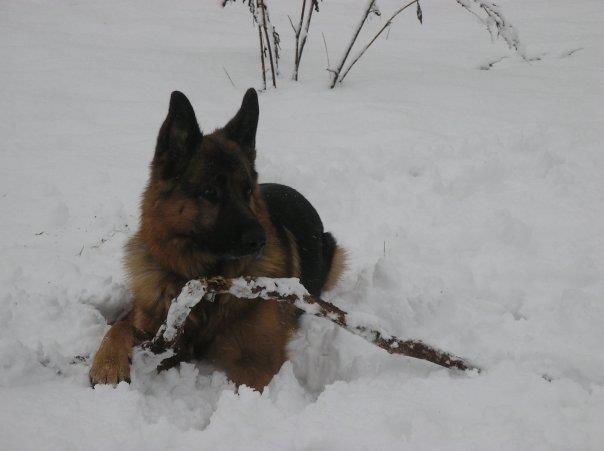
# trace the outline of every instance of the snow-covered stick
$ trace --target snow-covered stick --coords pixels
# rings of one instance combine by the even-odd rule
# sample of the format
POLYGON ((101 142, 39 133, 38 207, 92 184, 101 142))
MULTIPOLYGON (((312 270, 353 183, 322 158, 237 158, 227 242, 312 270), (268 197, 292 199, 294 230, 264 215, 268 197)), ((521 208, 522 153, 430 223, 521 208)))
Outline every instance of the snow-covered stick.
POLYGON ((331 70, 332 74, 332 82, 329 88, 333 89, 338 81, 340 74, 345 63, 354 45, 356 40, 368 17, 371 12, 375 10, 375 6, 376 0, 368 0, 367 4, 364 10, 362 18, 357 25, 350 41, 336 69, 331 70))
POLYGON ((200 302, 213 302, 215 295, 229 294, 241 299, 251 300, 255 299, 274 300, 290 304, 306 313, 326 319, 392 354, 397 354, 426 360, 444 367, 465 370, 480 370, 463 359, 429 345, 419 340, 403 340, 361 325, 350 324, 346 312, 332 304, 309 294, 297 279, 254 278, 250 277, 233 279, 215 278, 193 280, 187 283, 177 298, 173 300, 166 319, 156 335, 147 346, 155 355, 176 348, 183 333, 185 322, 192 308, 200 302))
MULTIPOLYGON (((361 51, 359 51, 355 57, 341 76, 339 76, 338 82, 342 82, 350 70, 363 55, 367 50, 374 42, 392 23, 396 16, 412 5, 415 4, 419 4, 419 0, 414 0, 401 7, 393 13, 383 26, 367 44, 363 48, 361 51)), ((418 14, 418 18, 420 17, 418 14)))

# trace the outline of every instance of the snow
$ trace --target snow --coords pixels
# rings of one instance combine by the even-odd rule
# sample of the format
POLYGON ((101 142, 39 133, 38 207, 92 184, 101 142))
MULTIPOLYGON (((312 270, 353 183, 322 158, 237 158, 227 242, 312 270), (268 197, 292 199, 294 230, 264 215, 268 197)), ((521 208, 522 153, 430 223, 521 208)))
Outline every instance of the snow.
POLYGON ((172 302, 170 306, 166 317, 165 328, 160 330, 157 335, 162 335, 168 341, 172 341, 176 337, 177 329, 183 325, 193 307, 199 303, 205 294, 205 288, 199 280, 191 280, 185 284, 181 292, 172 302))
MULTIPOLYGON (((262 394, 234 385, 206 362, 191 362, 155 375, 136 354, 131 385, 89 388, 87 374, 91 359, 111 321, 124 312, 130 301, 121 261, 123 244, 137 227, 139 197, 145 185, 157 131, 166 113, 170 92, 178 88, 190 97, 204 131, 224 124, 234 113, 247 86, 259 86, 257 36, 246 8, 236 3, 223 10, 215 2, 151 0, 99 1, 4 0, 0 5, 0 256, 0 449, 9 449, 429 449, 602 449, 604 445, 604 164, 604 82, 604 8, 593 0, 502 0, 497 4, 520 33, 529 62, 522 60, 500 41, 491 42, 481 23, 452 0, 423 1, 424 25, 419 24, 413 10, 400 14, 390 31, 369 49, 340 87, 330 91, 322 31, 333 62, 341 56, 366 1, 329 0, 314 15, 297 84, 282 75, 277 88, 261 94, 257 165, 262 181, 286 183, 303 192, 319 211, 326 226, 350 252, 350 268, 337 289, 326 297, 365 324, 386 330, 399 337, 420 339, 481 365, 481 374, 451 371, 420 361, 390 355, 320 318, 306 317, 291 347, 291 358, 262 394)), ((286 15, 299 13, 299 1, 271 2, 271 19, 282 37, 282 74, 293 69, 293 35, 286 15)), ((371 15, 358 43, 364 43, 399 4, 381 1, 382 19, 371 15)))

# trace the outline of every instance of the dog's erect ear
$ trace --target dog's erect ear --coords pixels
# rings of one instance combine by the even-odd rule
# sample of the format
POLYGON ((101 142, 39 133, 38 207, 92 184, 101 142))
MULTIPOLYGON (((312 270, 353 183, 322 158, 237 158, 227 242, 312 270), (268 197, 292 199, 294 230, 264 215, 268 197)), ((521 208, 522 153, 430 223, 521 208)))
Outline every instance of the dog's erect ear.
POLYGON ((245 147, 253 151, 255 150, 255 140, 259 114, 259 107, 257 94, 255 89, 251 88, 246 91, 240 108, 236 115, 229 122, 223 129, 223 133, 230 139, 245 147))
POLYGON ((174 91, 171 95, 168 114, 159 132, 154 161, 154 169, 158 169, 160 177, 167 179, 178 176, 184 168, 195 149, 199 144, 202 138, 202 134, 198 125, 193 108, 185 95, 178 91, 174 91))

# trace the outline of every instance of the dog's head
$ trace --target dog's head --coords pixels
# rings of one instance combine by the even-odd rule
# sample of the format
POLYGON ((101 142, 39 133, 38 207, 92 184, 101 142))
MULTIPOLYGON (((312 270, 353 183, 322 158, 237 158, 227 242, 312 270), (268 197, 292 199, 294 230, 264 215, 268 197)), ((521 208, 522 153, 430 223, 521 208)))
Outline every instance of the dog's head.
POLYGON ((255 166, 255 139, 259 113, 258 98, 254 89, 249 89, 245 94, 240 109, 227 125, 208 135, 203 135, 198 125, 193 108, 185 95, 180 92, 172 92, 168 114, 159 132, 155 154, 151 166, 151 177, 143 202, 142 231, 146 240, 153 246, 159 247, 163 253, 181 253, 190 258, 213 260, 230 259, 258 255, 266 243, 266 234, 257 216, 259 199, 255 166))

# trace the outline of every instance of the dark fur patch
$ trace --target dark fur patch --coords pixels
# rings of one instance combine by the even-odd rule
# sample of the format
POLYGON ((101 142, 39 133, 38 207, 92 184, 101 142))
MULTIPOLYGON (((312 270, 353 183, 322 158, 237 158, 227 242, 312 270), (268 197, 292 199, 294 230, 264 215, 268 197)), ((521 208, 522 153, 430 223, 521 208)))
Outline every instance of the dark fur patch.
POLYGON ((287 186, 276 184, 261 184, 260 189, 268 208, 271 219, 278 229, 287 229, 292 233, 296 240, 300 261, 300 281, 312 295, 319 296, 326 278, 329 267, 325 263, 323 245, 323 225, 318 214, 312 205, 296 190, 287 186))

